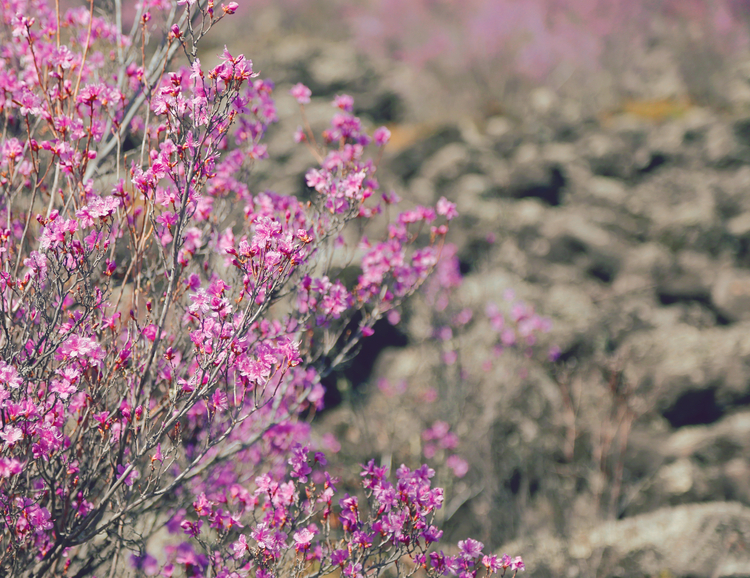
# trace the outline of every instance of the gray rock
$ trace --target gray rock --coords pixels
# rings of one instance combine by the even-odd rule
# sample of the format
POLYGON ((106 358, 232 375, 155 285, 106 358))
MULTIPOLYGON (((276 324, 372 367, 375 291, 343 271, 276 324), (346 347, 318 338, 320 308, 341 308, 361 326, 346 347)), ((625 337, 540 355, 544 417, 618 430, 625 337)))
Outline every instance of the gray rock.
POLYGON ((497 187, 497 194, 502 197, 519 198, 536 197, 553 206, 559 205, 562 201, 562 196, 566 181, 559 165, 544 158, 538 146, 531 143, 526 143, 515 151, 510 167, 507 184, 497 187))
POLYGON ((564 351, 570 350, 573 345, 581 340, 595 327, 598 320, 596 307, 586 291, 582 290, 580 286, 571 284, 567 286, 561 283, 552 287, 545 301, 545 312, 553 319, 552 340, 564 351))
POLYGON ((750 506, 750 488, 747 483, 747 474, 750 469, 747 459, 750 454, 750 413, 744 411, 724 418, 712 425, 683 427, 670 435, 657 437, 640 435, 632 441, 627 462, 628 469, 636 467, 645 474, 642 482, 628 497, 623 506, 624 513, 629 516, 654 510, 666 504, 676 504, 717 500, 734 500, 750 506))
POLYGON ((724 316, 733 321, 750 319, 750 272, 732 268, 721 270, 716 277, 711 292, 711 300, 716 307, 724 316))
POLYGON ((408 198, 419 204, 428 205, 435 203, 438 197, 436 191, 434 183, 430 179, 423 177, 417 177, 410 182, 408 188, 409 193, 408 198))
POLYGON ((652 576, 699 577, 712 578, 749 576, 750 572, 750 508, 731 502, 710 502, 660 509, 650 513, 618 521, 606 522, 579 532, 568 541, 550 535, 538 536, 504 545, 501 551, 523 554, 528 571, 535 576, 576 576, 580 574, 612 576, 652 576))
POLYGON ((747 456, 750 452, 750 412, 744 411, 727 417, 714 424, 703 426, 694 426, 682 428, 671 435, 664 443, 662 447, 665 456, 679 459, 697 457, 712 465, 723 463, 738 457, 747 456))
POLYGON ((485 131, 491 142, 494 150, 501 156, 506 157, 510 155, 518 145, 521 139, 517 129, 507 117, 496 116, 489 119, 486 124, 485 131))
POLYGON ((423 138, 400 152, 386 163, 385 168, 405 181, 412 179, 419 174, 425 162, 448 144, 461 143, 461 132, 455 125, 446 125, 434 128, 423 138))
POLYGON ((716 277, 718 266, 708 255, 689 250, 685 250, 678 253, 677 257, 669 266, 653 271, 657 290, 661 299, 669 303, 681 300, 708 300, 716 277))
POLYGON ((633 273, 642 274, 650 278, 657 276, 662 271, 667 268, 672 264, 673 256, 663 245, 652 242, 638 244, 625 254, 623 265, 623 270, 628 273, 633 273))
POLYGON ((575 211, 570 210, 553 216, 544 223, 541 233, 549 241, 550 247, 548 258, 554 262, 573 263, 582 268, 586 273, 594 276, 605 282, 611 282, 616 276, 620 266, 620 244, 614 235, 593 223, 580 217, 575 211))
POLYGON ((632 175, 634 167, 632 153, 623 141, 614 135, 606 133, 597 133, 585 138, 581 144, 581 152, 583 157, 589 164, 593 173, 598 175, 624 178, 628 178, 632 175))
MULTIPOLYGON (((670 122, 657 127, 652 131, 648 138, 647 147, 649 154, 649 162, 651 166, 658 162, 678 162, 683 159, 685 153, 684 142, 685 129, 681 122, 670 122)), ((649 168, 648 165, 641 168, 644 170, 649 168)))
POLYGON ((727 229, 730 234, 736 237, 743 238, 750 235, 750 211, 741 214, 731 219, 727 223, 727 229))
POLYGON ((425 178, 435 181, 440 180, 454 180, 464 173, 468 167, 470 162, 470 154, 467 146, 460 143, 453 143, 445 146, 438 151, 423 163, 420 175, 425 178))
POLYGON ((726 172, 720 180, 718 180, 712 188, 716 197, 717 207, 725 214, 731 218, 745 212, 750 212, 750 195, 747 194, 750 189, 750 166, 741 166, 735 170, 726 172))
POLYGON ((716 124, 709 129, 706 136, 705 159, 709 164, 720 167, 730 166, 736 164, 741 156, 740 150, 738 144, 732 131, 728 126, 721 124, 716 124))
POLYGON ((320 90, 338 90, 348 85, 357 84, 359 79, 366 73, 365 68, 355 52, 344 45, 332 44, 323 47, 319 55, 312 60, 309 70, 314 86, 320 90))
POLYGON ((588 184, 586 191, 592 199, 611 205, 617 206, 621 206, 627 198, 627 193, 625 185, 620 180, 606 177, 593 177, 588 184))
POLYGON ((733 405, 750 396, 750 338, 747 324, 738 324, 729 328, 719 327, 702 330, 678 321, 678 316, 673 324, 663 324, 649 331, 634 332, 623 343, 620 350, 625 360, 624 374, 629 383, 638 384, 653 408, 667 418, 674 427, 715 422, 733 405))
POLYGON ((485 131, 488 136, 495 139, 501 138, 512 133, 513 129, 513 125, 507 117, 499 116, 493 116, 486 121, 485 131))
POLYGON ((485 152, 477 155, 476 163, 478 171, 482 174, 487 176, 491 181, 494 189, 503 189, 509 187, 511 175, 510 168, 510 162, 503 158, 499 158, 497 155, 485 152))
POLYGON ((486 209, 488 203, 483 199, 491 187, 490 181, 486 176, 478 174, 466 174, 459 178, 455 182, 446 193, 446 196, 451 199, 455 199, 461 204, 460 213, 469 213, 474 212, 481 217, 481 213, 486 209))
POLYGON ((630 210, 632 201, 638 202, 639 216, 648 224, 647 233, 649 238, 663 244, 675 252, 685 249, 690 249, 702 252, 717 252, 724 240, 724 227, 717 210, 717 200, 714 191, 717 179, 713 173, 697 169, 687 169, 674 166, 668 166, 632 189, 632 195, 625 206, 630 210))
MULTIPOLYGON (((384 191, 393 187, 404 199, 404 207, 434 203, 441 194, 458 203, 461 217, 454 221, 447 241, 458 245, 462 265, 472 269, 450 307, 470 307, 474 314, 458 364, 448 367, 440 363, 441 343, 435 343, 433 323, 448 318, 415 298, 403 311, 409 346, 384 352, 376 367, 395 382, 406 378, 414 389, 388 406, 377 392, 358 390, 355 404, 331 409, 318 418, 333 420, 350 457, 419 462, 422 419, 434 419, 432 408, 407 396, 440 385, 447 416, 453 416, 472 470, 451 488, 472 488, 445 528, 452 541, 473 534, 490 545, 517 535, 531 536, 508 550, 525 557, 532 576, 748 576, 748 510, 726 500, 750 505, 750 282, 750 120, 727 109, 676 106, 674 117, 655 119, 621 112, 623 95, 612 93, 615 82, 629 86, 632 100, 683 97, 686 73, 677 69, 660 44, 655 59, 635 65, 644 70, 599 87, 612 97, 606 111, 543 89, 526 99, 524 115, 483 118, 481 110, 453 107, 451 116, 429 109, 440 97, 434 83, 416 83, 408 68, 395 64, 389 71, 357 60, 351 52, 327 42, 287 37, 270 56, 282 67, 262 66, 278 81, 279 125, 270 129, 267 141, 275 163, 258 163, 251 187, 293 192, 314 160, 290 138, 300 119, 287 87, 301 80, 320 94, 306 110, 316 131, 327 126, 334 111, 329 98, 333 92, 353 93, 358 113, 395 124, 394 135, 409 135, 388 148, 376 174, 384 191), (553 331, 544 337, 563 349, 562 361, 553 367, 506 350, 486 372, 483 367, 496 337, 483 313, 488 300, 500 301, 507 287, 553 320, 553 331), (636 389, 628 401, 638 416, 630 434, 617 510, 624 520, 602 524, 612 494, 616 449, 596 461, 603 434, 616 418, 617 375, 623 368, 622 384, 636 389), (565 411, 562 382, 580 391, 573 417, 565 411), (364 419, 392 425, 392 431, 375 426, 368 436, 355 425, 364 419), (574 452, 565 444, 574 424, 574 452)), ((746 73, 720 90, 749 92, 746 73)), ((376 222, 371 238, 382 233, 376 222)))
POLYGON ((683 143, 687 145, 695 143, 701 146, 705 145, 706 134, 710 128, 717 120, 714 112, 707 108, 694 106, 689 108, 680 122, 684 130, 683 143))

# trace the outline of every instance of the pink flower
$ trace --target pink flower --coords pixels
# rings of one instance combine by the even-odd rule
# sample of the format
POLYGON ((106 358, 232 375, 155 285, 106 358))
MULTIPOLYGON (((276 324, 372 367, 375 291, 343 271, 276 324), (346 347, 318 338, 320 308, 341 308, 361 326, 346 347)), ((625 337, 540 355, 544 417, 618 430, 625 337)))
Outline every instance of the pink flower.
POLYGON ((83 337, 73 334, 59 347, 56 353, 56 359, 60 360, 70 358, 77 358, 85 362, 90 365, 100 365, 101 361, 104 357, 105 353, 96 341, 87 337, 83 337))
POLYGON ((10 447, 14 445, 23 438, 23 433, 21 429, 10 425, 6 425, 0 436, 10 447))
POLYGON ((212 395, 211 402, 214 407, 216 411, 221 412, 226 411, 229 407, 228 403, 228 399, 226 393, 217 389, 212 395))
POLYGON ((458 358, 458 353, 454 350, 443 352, 442 356, 442 360, 444 364, 450 366, 455 364, 458 358))
POLYGON ((197 520, 196 522, 192 522, 188 520, 184 520, 179 524, 185 534, 195 537, 201 534, 201 528, 203 524, 203 520, 197 520))
POLYGON ((193 504, 194 509, 199 516, 208 516, 211 512, 213 502, 209 501, 206 496, 205 493, 201 493, 197 500, 193 504))
MULTIPOLYGON (((133 468, 127 475, 124 480, 124 484, 129 487, 133 486, 134 481, 140 478, 140 474, 137 469, 133 468)), ((128 466, 127 466, 121 464, 117 466, 117 472, 118 478, 122 478, 127 470, 128 466)))
POLYGON ((14 159, 21 155, 23 151, 23 146, 17 138, 11 138, 6 140, 3 144, 1 151, 2 156, 9 159, 14 159))
POLYGON ((349 95, 343 94, 345 95, 338 95, 334 98, 333 105, 343 111, 352 113, 353 107, 353 98, 349 95))
POLYGON ((148 339, 148 340, 153 342, 155 340, 158 333, 158 328, 155 324, 151 324, 147 326, 142 330, 142 335, 148 339))
POLYGON ((310 102, 311 92, 309 88, 301 83, 297 83, 290 91, 290 94, 296 99, 299 104, 306 104, 310 102))
POLYGON ((466 539, 468 540, 458 542, 458 547, 461 553, 462 558, 469 560, 477 557, 481 555, 484 545, 480 542, 470 538, 466 539))
POLYGON ((453 472, 456 477, 461 478, 465 476, 468 471, 469 467, 468 462, 459 456, 457 455, 450 455, 446 460, 446 464, 453 472))
POLYGON ((501 332, 501 341, 503 345, 508 346, 513 346, 516 342, 516 335, 513 329, 506 329, 501 332))
POLYGON ((255 540, 259 548, 265 549, 270 547, 273 542, 273 537, 272 533, 268 528, 266 522, 260 522, 251 533, 251 537, 255 540))
POLYGON ((4 361, 0 359, 0 385, 6 385, 14 389, 18 389, 23 383, 21 378, 17 371, 13 366, 9 365, 4 361))
POLYGON ((227 14, 234 14, 238 8, 238 3, 236 2, 230 2, 226 5, 222 5, 222 10, 227 14))
POLYGON ((0 458, 0 478, 7 478, 13 475, 19 475, 23 470, 23 464, 17 460, 13 458, 0 458))
POLYGON ((343 565, 348 558, 348 551, 341 549, 339 550, 335 550, 331 555, 331 565, 336 566, 343 565))
POLYGON ((488 572, 497 573, 502 566, 497 556, 495 555, 491 555, 489 556, 485 555, 482 559, 482 564, 486 567, 488 572))
POLYGON ((72 394, 76 393, 77 389, 71 382, 65 379, 61 380, 57 379, 53 379, 50 388, 50 392, 55 393, 59 395, 61 399, 66 400, 72 394))
POLYGON ((512 561, 509 555, 507 554, 503 554, 501 561, 501 566, 503 569, 507 569, 511 565, 512 561))
POLYGON ((68 69, 72 66, 74 59, 74 55, 67 46, 61 45, 53 50, 52 54, 50 56, 50 63, 54 66, 60 66, 64 69, 68 69))
POLYGON ((446 217, 449 221, 458 216, 455 204, 448 201, 445 197, 441 197, 437 203, 436 209, 438 214, 446 217))
POLYGON ((234 553, 234 558, 240 558, 248 551, 249 547, 245 535, 240 535, 239 539, 232 544, 232 548, 234 553))
POLYGON ((314 536, 314 535, 309 529, 305 528, 297 532, 295 532, 293 536, 295 544, 295 550, 299 552, 302 551, 307 551, 314 536))
POLYGON ((373 139, 376 145, 380 147, 386 145, 389 141, 391 137, 391 131, 387 128, 385 126, 381 126, 374 131, 373 135, 373 139))

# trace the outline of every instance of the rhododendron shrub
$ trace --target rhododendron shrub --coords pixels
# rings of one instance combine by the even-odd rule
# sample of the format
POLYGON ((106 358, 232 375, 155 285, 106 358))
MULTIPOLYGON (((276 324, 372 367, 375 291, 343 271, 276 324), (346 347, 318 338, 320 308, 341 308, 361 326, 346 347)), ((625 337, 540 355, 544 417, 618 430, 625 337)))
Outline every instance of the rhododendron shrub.
MULTIPOLYGON (((373 461, 363 467, 361 496, 340 495, 311 439, 306 418, 323 405, 321 377, 350 359, 376 322, 415 292, 435 267, 455 208, 448 202, 403 210, 375 236, 362 234, 392 196, 377 196, 376 167, 367 150, 385 145, 389 131, 377 129, 372 140, 352 112, 351 98, 338 97, 331 126, 318 140, 308 129, 295 136, 318 163, 307 173, 308 199, 248 189, 246 172, 268 155, 261 137, 276 118, 272 82, 258 78, 249 59, 225 49, 214 67, 203 67, 197 51, 201 39, 238 8, 236 2, 145 0, 137 5, 134 25, 124 32, 121 2, 115 1, 112 22, 98 16, 93 5, 65 11, 42 0, 2 0, 0 196, 0 575, 20 576, 162 575, 167 576, 316 576, 340 571, 352 578, 381 572, 478 575, 524 569, 521 560, 484 554, 481 543, 467 539, 446 554, 435 545, 441 534, 432 522, 444 493, 431 485, 433 470, 398 468, 393 478, 373 461), (335 278, 331 262, 356 265, 359 277, 349 285, 335 278)), ((301 105, 311 96, 304 86, 291 90, 301 105)))
MULTIPOLYGON (((484 466, 493 462, 497 449, 488 438, 485 428, 476 426, 476 417, 490 401, 488 390, 506 386, 492 383, 497 375, 495 371, 503 355, 517 357, 517 373, 511 378, 526 382, 532 359, 543 366, 555 361, 561 352, 557 346, 549 346, 548 333, 552 327, 551 320, 538 314, 531 305, 517 298, 514 291, 506 290, 494 300, 474 302, 463 287, 466 279, 461 272, 458 249, 453 243, 445 243, 433 272, 410 303, 406 314, 421 331, 423 342, 410 345, 419 352, 408 355, 430 360, 414 370, 414 381, 408 382, 388 370, 372 384, 365 403, 350 387, 343 396, 346 403, 340 415, 329 418, 340 427, 346 424, 346 434, 341 436, 340 453, 363 461, 372 452, 395 464, 425 463, 435 470, 437 483, 444 489, 445 506, 438 512, 438 519, 444 524, 466 503, 482 494, 482 499, 491 500, 486 489, 497 483, 497 471, 484 466)), ((490 520, 480 520, 476 525, 482 528, 483 538, 493 540, 490 520)), ((397 353, 390 365, 400 365, 401 357, 397 353)), ((513 367, 511 359, 505 359, 504 368, 513 367)), ((389 321, 395 321, 396 310, 388 314, 389 321)))

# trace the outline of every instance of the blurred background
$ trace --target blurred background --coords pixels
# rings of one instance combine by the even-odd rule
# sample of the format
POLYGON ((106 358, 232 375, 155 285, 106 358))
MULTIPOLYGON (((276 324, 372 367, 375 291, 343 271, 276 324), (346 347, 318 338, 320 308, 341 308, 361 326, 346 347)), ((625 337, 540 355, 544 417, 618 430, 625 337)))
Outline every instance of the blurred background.
MULTIPOLYGON (((445 114, 476 117, 502 113, 520 114, 531 90, 541 87, 576 98, 597 111, 623 109, 632 101, 673 101, 717 106, 725 109, 747 98, 747 89, 737 75, 747 49, 750 3, 745 0, 445 0, 281 0, 245 0, 234 24, 249 45, 259 50, 282 39, 288 45, 289 38, 344 42, 352 53, 383 65, 394 88, 409 92, 403 84, 410 84, 415 94, 402 94, 414 108, 400 113, 427 119, 445 114)), ((669 113, 661 110, 648 110, 650 116, 669 113)))
MULTIPOLYGON (((301 116, 287 89, 301 81, 314 91, 306 112, 315 131, 327 127, 335 94, 354 95, 356 111, 371 128, 385 123, 394 136, 377 170, 382 191, 394 191, 409 206, 435 203, 442 195, 458 204, 459 214, 434 281, 390 325, 385 321, 348 368, 328 381, 327 410, 313 420, 321 444, 342 463, 431 464, 447 490, 442 517, 449 540, 471 535, 493 548, 523 555, 533 576, 750 576, 750 1, 741 0, 244 0, 219 37, 233 53, 244 52, 263 76, 276 80, 280 122, 268 134, 269 157, 254 170, 252 188, 307 194, 303 173, 315 162, 292 138, 301 116)), ((222 46, 204 46, 204 61, 217 57, 222 46)), ((341 468, 342 485, 357 483, 348 469, 341 468)))

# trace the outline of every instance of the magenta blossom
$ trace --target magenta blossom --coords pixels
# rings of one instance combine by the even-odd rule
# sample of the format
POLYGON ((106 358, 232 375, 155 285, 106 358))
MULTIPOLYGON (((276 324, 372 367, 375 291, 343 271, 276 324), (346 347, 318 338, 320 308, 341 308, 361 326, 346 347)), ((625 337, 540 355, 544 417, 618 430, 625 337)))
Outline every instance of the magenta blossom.
POLYGON ((299 104, 306 104, 310 102, 311 90, 306 86, 300 83, 298 83, 290 90, 290 94, 296 99, 299 104))

